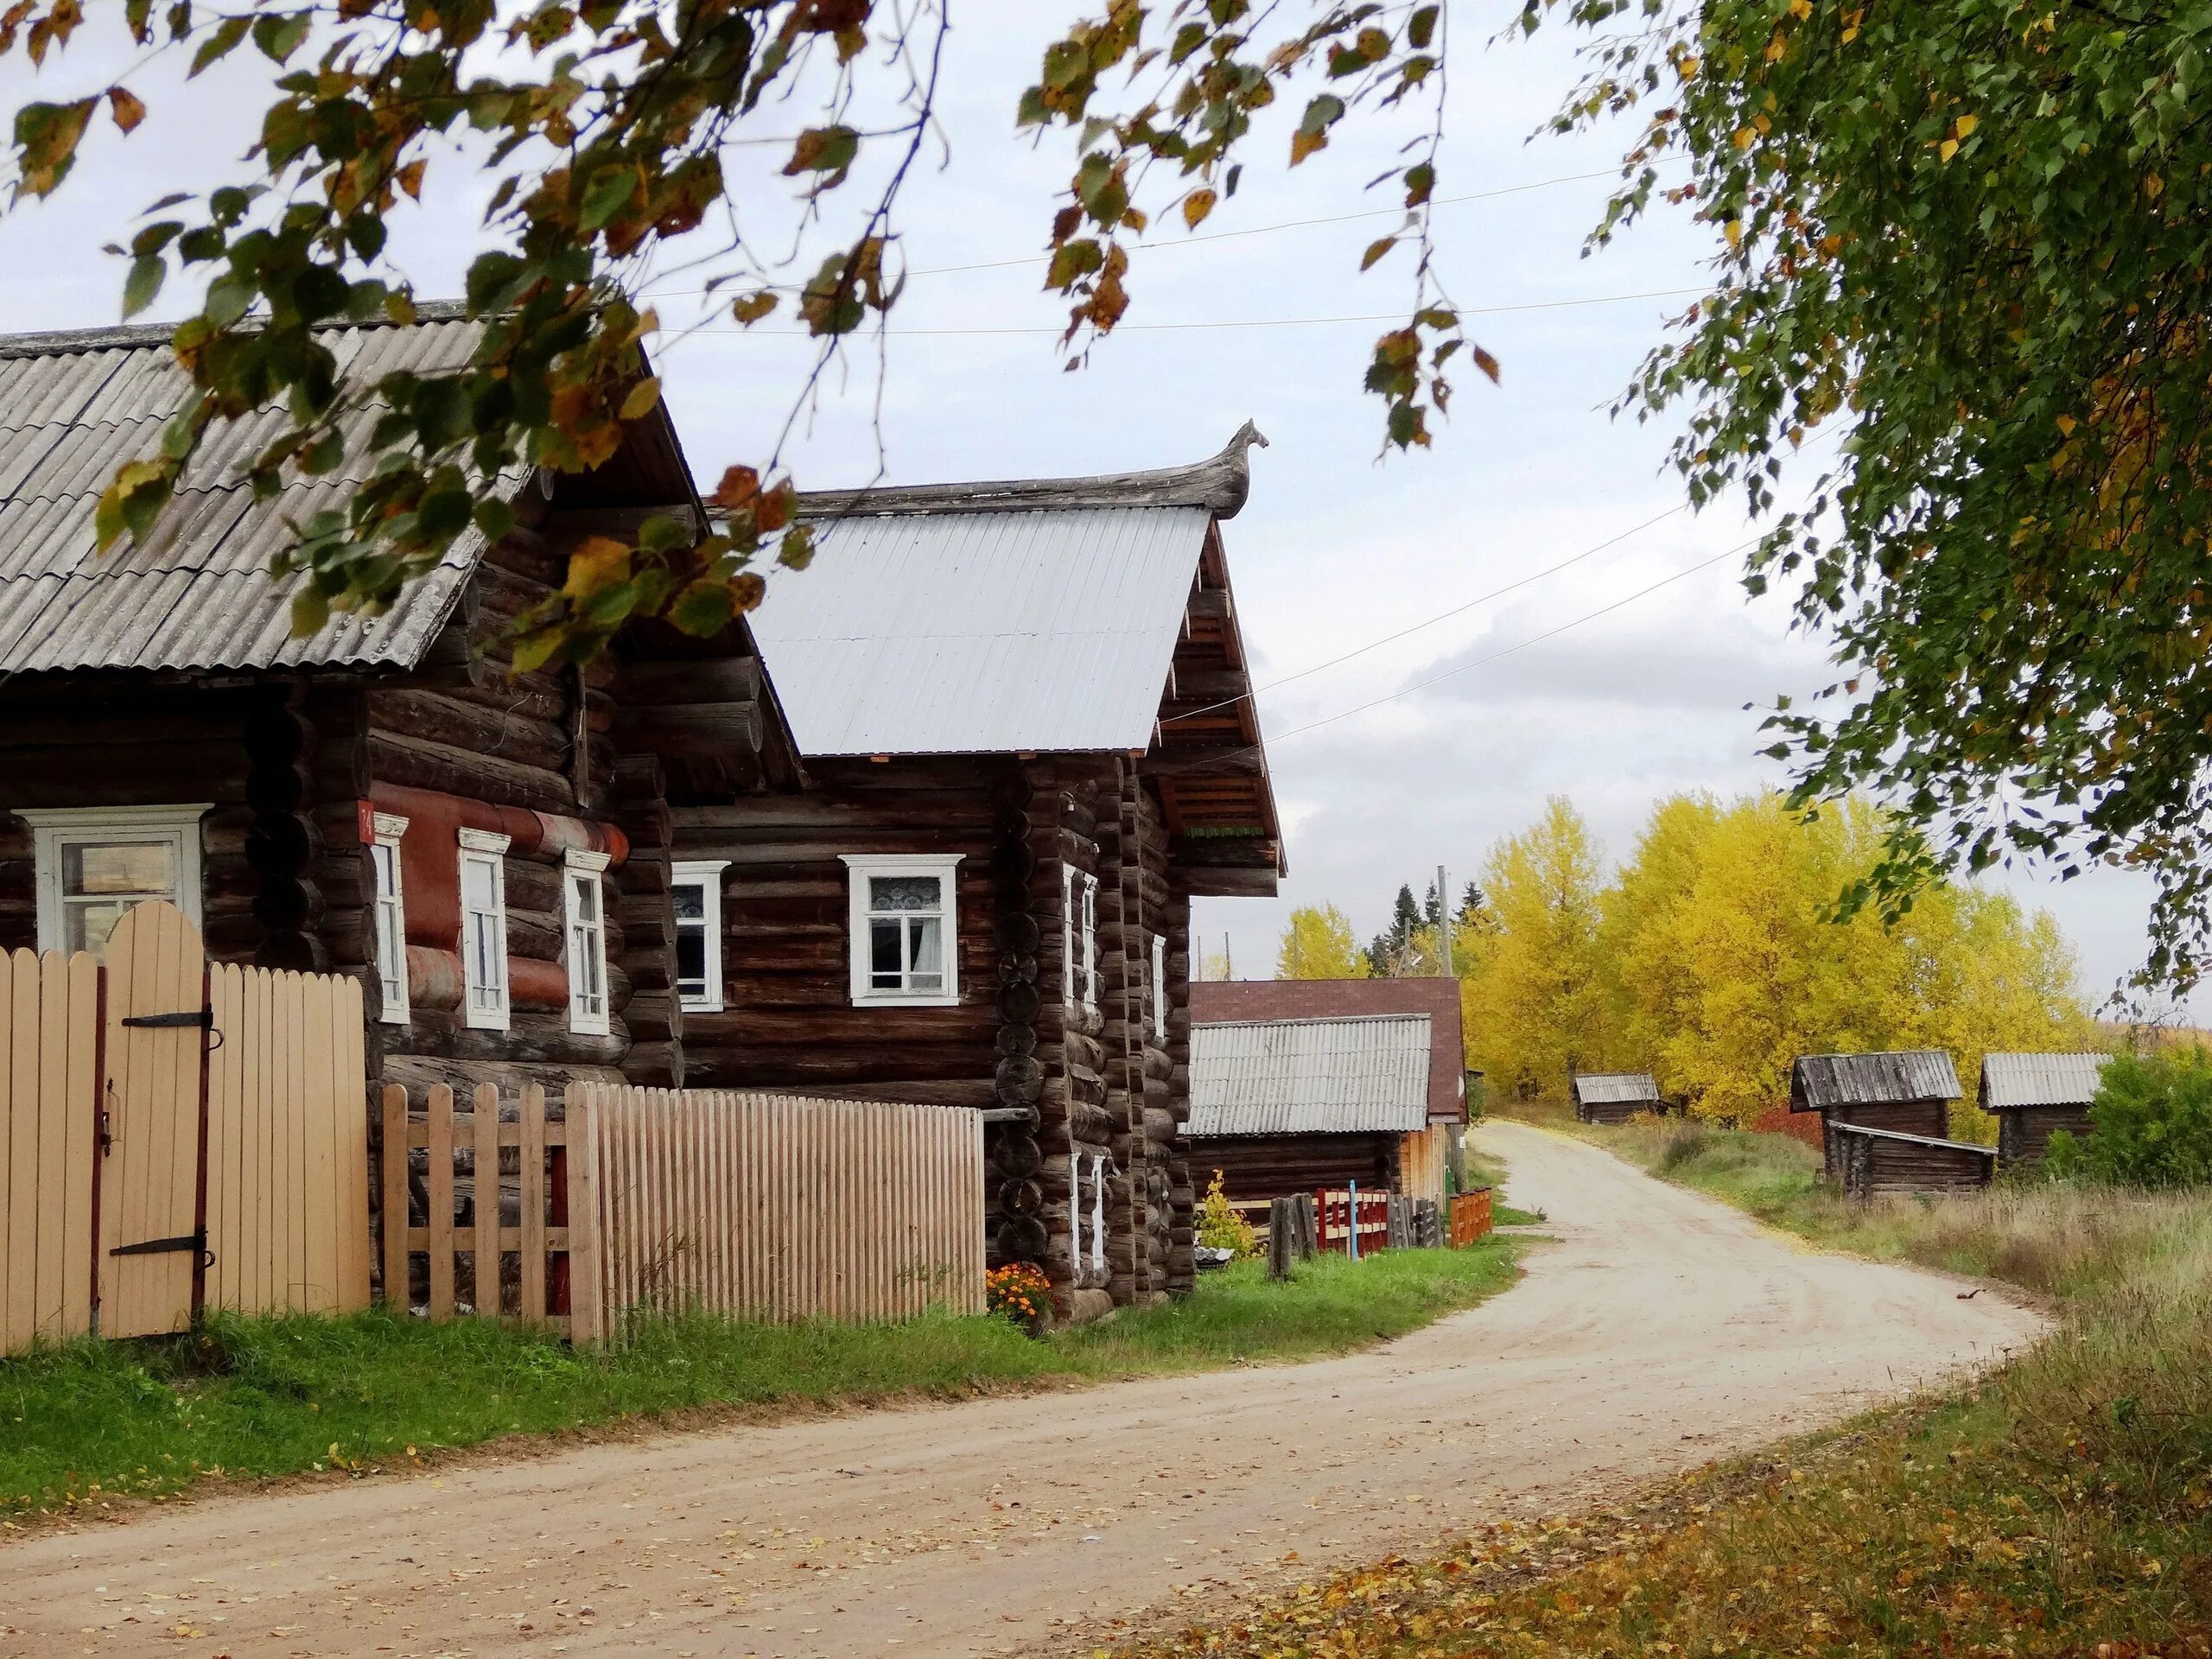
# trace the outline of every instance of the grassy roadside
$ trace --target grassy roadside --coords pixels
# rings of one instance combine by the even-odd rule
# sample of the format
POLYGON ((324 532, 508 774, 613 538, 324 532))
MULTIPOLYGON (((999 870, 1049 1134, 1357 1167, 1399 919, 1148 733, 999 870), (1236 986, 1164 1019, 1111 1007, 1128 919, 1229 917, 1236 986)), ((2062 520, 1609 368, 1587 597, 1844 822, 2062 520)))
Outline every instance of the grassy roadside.
POLYGON ((1814 1188, 1806 1149, 1775 1138, 1641 1126, 1590 1135, 1639 1162, 1824 1243, 1996 1276, 2063 1299, 2063 1325, 2035 1351, 1973 1388, 1882 1411, 1762 1458, 1693 1476, 1642 1511, 1491 1530, 1429 1561, 1393 1561, 1313 1586, 1242 1621, 1132 1649, 1149 1659, 1477 1655, 1519 1659, 1741 1653, 1840 1659, 1844 1656, 2002 1655, 2016 1659, 2212 1655, 2212 1196, 2146 1198, 2077 1189, 2027 1188, 1960 1203, 1847 1207, 1814 1188))
POLYGON ((1514 1279, 1515 1245, 1496 1239, 1462 1251, 1406 1251, 1306 1264, 1289 1285, 1268 1284, 1258 1262, 1205 1274, 1192 1298, 1033 1340, 1002 1320, 935 1316, 897 1326, 748 1325, 700 1317, 655 1325, 622 1350, 575 1354, 550 1335, 480 1320, 431 1325, 372 1313, 345 1319, 217 1319, 195 1334, 159 1341, 79 1344, 0 1362, 0 1516, 98 1506, 115 1499, 167 1497, 201 1482, 403 1465, 421 1452, 708 1408, 784 1411, 1202 1370, 1249 1362, 1292 1361, 1346 1352, 1410 1331, 1501 1290, 1514 1279))

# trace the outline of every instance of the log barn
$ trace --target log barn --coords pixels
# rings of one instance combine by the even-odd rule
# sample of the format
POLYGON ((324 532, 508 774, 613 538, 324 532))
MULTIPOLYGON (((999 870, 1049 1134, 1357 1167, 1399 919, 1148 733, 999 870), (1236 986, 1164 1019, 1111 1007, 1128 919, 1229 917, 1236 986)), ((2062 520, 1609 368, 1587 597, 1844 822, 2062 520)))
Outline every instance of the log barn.
MULTIPOLYGON (((241 466, 281 429, 273 411, 215 430, 148 543, 95 551, 94 503, 119 466, 149 452, 192 389, 171 357, 165 327, 0 339, 0 947, 97 950, 132 903, 160 896, 186 911, 216 959, 355 975, 365 983, 371 1077, 410 1084, 591 1077, 673 1085, 683 1077, 668 791, 712 786, 729 798, 797 784, 798 759, 743 624, 708 642, 639 626, 590 670, 509 674, 502 639, 509 620, 557 588, 576 540, 672 512, 703 533, 705 518, 674 429, 662 410, 629 424, 617 454, 580 477, 524 469, 484 486, 514 507, 516 527, 491 545, 473 531, 383 613, 339 613, 307 639, 290 634, 290 592, 266 567, 329 488, 302 481, 257 505, 241 466)), ((416 323, 333 326, 316 334, 340 381, 456 368, 474 350, 479 326, 427 306, 416 323)))
POLYGON ((1570 1076, 1571 1101, 1577 1120, 1586 1123, 1618 1124, 1640 1113, 1661 1115, 1667 1109, 1651 1073, 1580 1073, 1570 1076))
POLYGON ((988 1111, 989 1262, 1041 1264, 1061 1319, 1082 1319, 1190 1286, 1194 1200, 1187 1154, 1190 908, 1195 896, 1272 895, 1283 867, 1279 824, 1255 716, 1221 528, 1247 499, 1249 425, 1217 456, 1191 467, 1090 478, 893 487, 801 498, 818 550, 805 571, 777 573, 753 624, 797 739, 807 786, 769 792, 671 785, 679 924, 718 944, 686 985, 683 1055, 690 1082, 963 1106, 988 1111))
POLYGON ((1832 1180, 1842 1175, 1834 1130, 1840 1124, 1851 1124, 1943 1141, 1948 1137, 1949 1106, 1961 1093, 1953 1061, 1946 1052, 1923 1050, 1866 1053, 1799 1056, 1793 1065, 1789 1109, 1792 1113, 1818 1112, 1822 1121, 1823 1173, 1832 1180))
POLYGON ((1203 1185, 1217 1169, 1231 1200, 1255 1201, 1352 1185, 1367 1192, 1403 1192, 1442 1203, 1441 1160, 1432 1173, 1417 1163, 1409 1168, 1404 1148, 1423 1145, 1429 1132, 1432 1027, 1429 1015, 1421 1012, 1195 1025, 1192 1037, 1190 1138, 1193 1176, 1203 1185))
POLYGON ((1836 1120, 1828 1125, 1836 1179, 1846 1194, 1861 1201, 1881 1196, 1972 1192, 1990 1185, 1999 1156, 1995 1147, 1872 1127, 1860 1123, 1836 1120))
POLYGON ((2044 1155, 2051 1133, 2063 1128, 2079 1138, 2091 1132, 2090 1112, 2107 1055, 2092 1052, 2064 1053, 1993 1052, 1984 1055, 1977 1103, 1999 1120, 1999 1160, 2002 1166, 2036 1162, 2044 1155))
MULTIPOLYGON (((1443 976, 1396 978, 1197 981, 1190 988, 1193 1028, 1220 1023, 1398 1014, 1427 1015, 1431 1036, 1425 1126, 1402 1137, 1397 1154, 1397 1190, 1441 1202, 1446 1193, 1446 1170, 1459 1171, 1468 1106, 1460 982, 1443 976)), ((1211 1170, 1200 1170, 1201 1186, 1211 1170)))

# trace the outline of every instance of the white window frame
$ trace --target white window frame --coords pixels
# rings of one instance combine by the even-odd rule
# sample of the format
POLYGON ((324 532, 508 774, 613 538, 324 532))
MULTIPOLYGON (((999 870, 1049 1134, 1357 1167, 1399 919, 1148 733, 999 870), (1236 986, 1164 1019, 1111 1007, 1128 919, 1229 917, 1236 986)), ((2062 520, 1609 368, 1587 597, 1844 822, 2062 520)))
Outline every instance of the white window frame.
POLYGON ((1070 1203, 1071 1243, 1071 1261, 1079 1274, 1085 1266, 1083 1164, 1084 1155, 1080 1151, 1071 1151, 1069 1157, 1071 1185, 1070 1203))
POLYGON ((855 1006, 957 1006, 960 1000, 958 984, 957 868, 963 855, 841 855, 849 872, 849 959, 850 997, 855 1006), (943 951, 942 988, 935 992, 877 988, 871 983, 869 878, 877 875, 933 875, 940 880, 943 903, 940 937, 943 951))
POLYGON ((579 1034, 607 1035, 611 1033, 611 999, 606 947, 606 894, 600 878, 612 861, 608 852, 571 849, 564 853, 563 874, 563 957, 568 970, 569 1030, 579 1034), (578 977, 584 963, 577 952, 577 935, 581 931, 589 933, 588 950, 595 962, 599 1006, 595 1013, 582 1005, 588 992, 578 977), (579 887, 588 881, 595 900, 593 918, 588 921, 578 912, 579 887))
POLYGON ((505 835, 464 827, 459 830, 458 885, 461 901, 461 953, 462 961, 464 1024, 467 1028, 500 1030, 510 1029, 512 1004, 509 981, 504 874, 504 859, 512 838, 505 835), (467 874, 472 862, 488 867, 492 875, 493 908, 487 913, 495 920, 497 983, 480 982, 476 973, 471 912, 467 897, 467 874), (496 1007, 478 1007, 480 992, 496 996, 496 1007))
POLYGON ((1105 1207, 1107 1155, 1103 1154, 1093 1154, 1092 1159, 1094 1211, 1092 1218, 1091 1266, 1095 1271, 1103 1272, 1106 1267, 1106 1227, 1105 1207))
POLYGON ((1063 863, 1063 1004, 1096 1013, 1098 1007, 1098 977, 1096 944, 1096 898, 1099 884, 1097 876, 1063 863), (1079 947, 1081 967, 1077 967, 1079 947))
POLYGON ((408 1025, 411 1016, 405 927, 404 861, 400 846, 410 821, 404 816, 379 811, 373 813, 372 846, 377 880, 373 905, 380 993, 379 1021, 389 1024, 408 1025), (383 861, 375 859, 375 851, 390 849, 391 892, 383 889, 383 861))
MULTIPOLYGON (((701 994, 679 994, 680 1007, 686 1012, 721 1012, 725 1006, 721 915, 722 877, 732 861, 704 860, 674 861, 671 868, 671 887, 699 886, 702 895, 702 912, 705 934, 704 969, 705 991, 701 994)), ((674 925, 679 938, 687 923, 679 919, 674 925)))
POLYGON ((40 950, 63 950, 65 903, 61 879, 62 853, 67 844, 80 842, 167 844, 173 849, 177 881, 176 906, 197 929, 201 924, 201 852, 199 823, 213 803, 75 809, 17 809, 16 813, 34 829, 38 944, 40 950))
POLYGON ((1153 936, 1151 954, 1153 1027, 1155 1039, 1164 1043, 1167 1036, 1167 1004, 1166 986, 1166 941, 1165 935, 1157 933, 1153 936))

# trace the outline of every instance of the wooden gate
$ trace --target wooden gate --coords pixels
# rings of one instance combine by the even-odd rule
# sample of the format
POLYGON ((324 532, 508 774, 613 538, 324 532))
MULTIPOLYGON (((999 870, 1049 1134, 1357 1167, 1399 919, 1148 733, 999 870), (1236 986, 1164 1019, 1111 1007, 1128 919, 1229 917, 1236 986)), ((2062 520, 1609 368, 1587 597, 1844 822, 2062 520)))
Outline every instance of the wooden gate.
POLYGON ((0 1354, 96 1331, 110 1338, 184 1331, 198 1309, 334 1311, 366 1306, 369 1291, 366 1112, 360 988, 353 979, 207 964, 197 931, 175 906, 155 900, 133 907, 110 936, 105 960, 16 952, 0 960, 0 1354))

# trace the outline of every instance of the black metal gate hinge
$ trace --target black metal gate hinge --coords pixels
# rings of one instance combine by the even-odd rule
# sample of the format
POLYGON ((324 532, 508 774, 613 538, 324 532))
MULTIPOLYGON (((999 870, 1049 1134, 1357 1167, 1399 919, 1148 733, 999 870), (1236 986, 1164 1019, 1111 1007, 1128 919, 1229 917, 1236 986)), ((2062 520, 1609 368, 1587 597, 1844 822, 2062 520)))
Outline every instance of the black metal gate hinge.
POLYGON ((145 1241, 111 1248, 110 1254, 115 1256, 149 1255, 190 1251, 197 1254, 205 1250, 206 1236, 204 1229, 188 1235, 145 1241))
POLYGON ((213 1028, 213 1008, 203 1007, 199 1009, 124 1017, 119 1022, 123 1027, 165 1028, 181 1027, 213 1028))

